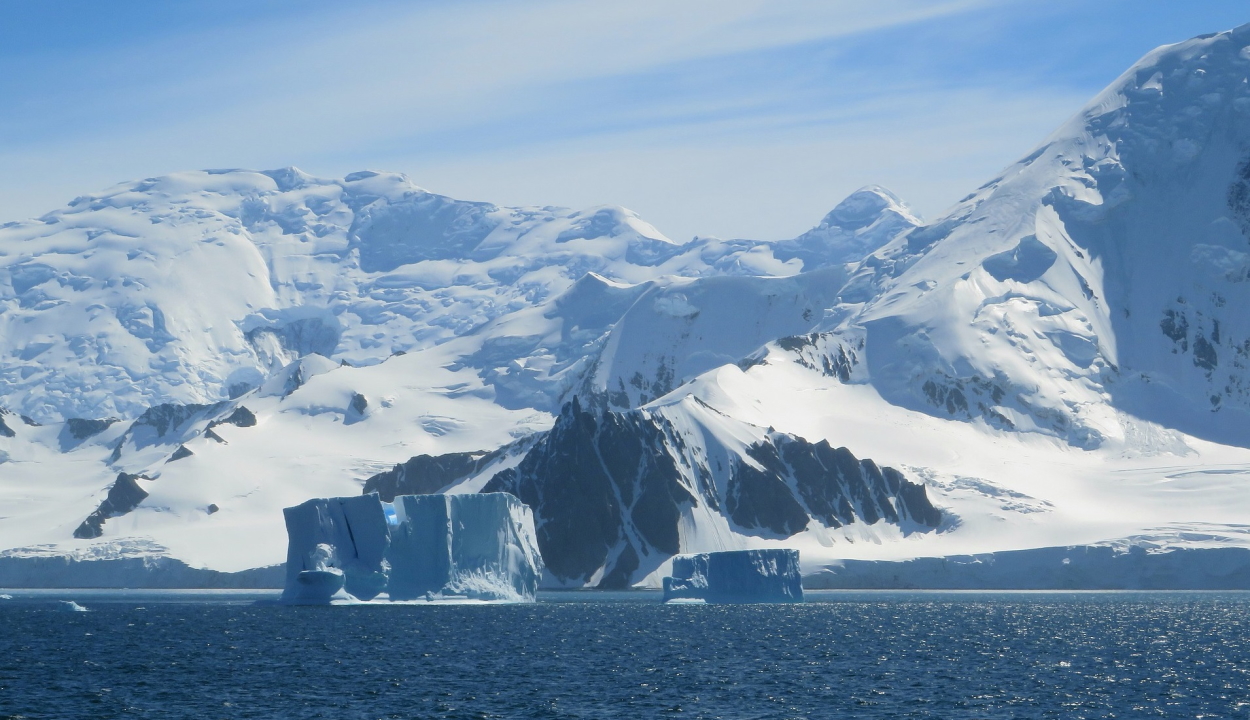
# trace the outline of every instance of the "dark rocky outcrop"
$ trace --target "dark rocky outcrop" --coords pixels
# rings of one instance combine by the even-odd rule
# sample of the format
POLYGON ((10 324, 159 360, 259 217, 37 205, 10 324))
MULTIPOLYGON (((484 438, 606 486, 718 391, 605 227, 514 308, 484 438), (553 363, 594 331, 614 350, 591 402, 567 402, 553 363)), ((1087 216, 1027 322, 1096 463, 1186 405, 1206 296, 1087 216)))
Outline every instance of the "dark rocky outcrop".
MULTIPOLYGON (((813 333, 807 335, 784 337, 775 341, 778 347, 795 355, 794 360, 800 365, 819 372, 828 377, 835 377, 844 383, 850 382, 852 374, 866 345, 862 337, 851 343, 845 342, 834 333, 813 333)), ((762 356, 757 362, 763 362, 762 356)))
POLYGON ((62 452, 66 452, 76 447, 86 440, 102 433, 114 424, 119 422, 119 418, 94 419, 70 418, 65 421, 64 425, 58 436, 58 443, 62 452))
POLYGON ((771 445, 757 445, 748 449, 748 454, 763 466, 758 469, 741 457, 735 460, 729 482, 726 506, 730 518, 741 528, 752 530, 766 530, 785 538, 802 531, 808 526, 810 518, 786 483, 786 468, 780 461, 771 445))
POLYGON ((99 434, 118 421, 118 418, 95 419, 71 418, 66 420, 65 430, 74 440, 83 440, 99 434))
POLYGON ((548 569, 558 578, 585 582, 602 569, 606 569, 599 587, 626 587, 639 565, 639 553, 651 554, 655 549, 667 555, 679 551, 678 521, 683 506, 699 502, 684 485, 671 451, 672 429, 640 412, 596 412, 583 409, 577 398, 566 404, 551 432, 531 450, 516 468, 502 471, 489 482, 485 490, 512 492, 535 511, 539 546, 548 569))
POLYGON ((209 430, 221 425, 232 425, 243 428, 252 427, 257 424, 257 419, 253 412, 244 406, 240 405, 228 416, 220 420, 214 421, 207 426, 209 430))
POLYGON ((403 463, 395 465, 391 470, 374 475, 366 480, 363 490, 364 494, 377 493, 383 501, 392 502, 397 495, 412 495, 433 494, 453 483, 476 473, 503 455, 502 449, 491 452, 475 452, 453 453, 436 456, 426 455, 416 456, 403 463))
POLYGON ((134 421, 130 430, 132 434, 140 427, 147 427, 153 430, 156 437, 163 437, 199 415, 207 415, 223 407, 226 403, 218 403, 210 405, 187 404, 187 405, 168 403, 154 406, 145 411, 139 418, 134 421))
POLYGON ((923 485, 910 482, 898 471, 891 467, 880 468, 870 459, 859 460, 845 447, 833 448, 826 440, 813 444, 794 436, 777 435, 774 444, 794 480, 804 504, 812 514, 828 527, 837 527, 860 519, 871 524, 883 519, 892 523, 911 521, 934 529, 941 523, 941 514, 929 501, 923 485))
POLYGON ((880 468, 871 460, 859 460, 845 447, 833 448, 826 440, 814 444, 793 435, 771 432, 764 441, 747 448, 747 456, 761 467, 757 468, 743 458, 737 461, 730 479, 727 506, 731 519, 743 529, 768 531, 785 538, 805 529, 812 518, 832 529, 858 521, 871 524, 884 520, 893 524, 913 523, 926 528, 937 528, 941 521, 941 514, 930 502, 923 486, 910 482, 894 468, 880 468))
POLYGON ((725 514, 735 531, 765 537, 788 537, 804 530, 814 520, 831 529, 859 521, 871 524, 881 521, 902 525, 907 532, 936 529, 943 516, 929 501, 923 486, 908 481, 899 471, 856 458, 849 450, 772 431, 741 454, 729 448, 704 448, 705 436, 682 434, 662 413, 643 410, 617 411, 587 408, 577 398, 565 405, 552 430, 515 467, 496 473, 484 490, 512 492, 535 511, 539 545, 548 569, 559 581, 574 584, 596 583, 599 587, 625 587, 668 557, 683 551, 681 525, 684 512, 697 507, 725 514), (707 459, 729 451, 728 464, 707 459))
POLYGON ((193 433, 195 425, 206 420, 214 420, 229 407, 230 403, 225 401, 208 405, 167 403, 150 407, 132 423, 119 440, 109 461, 116 462, 120 459, 124 447, 129 440, 137 449, 161 443, 180 443, 193 433))
POLYGON ((124 473, 119 473, 115 482, 108 492, 106 498, 93 513, 86 518, 74 532, 74 538, 87 539, 100 537, 103 532, 103 525, 107 519, 121 516, 134 510, 149 494, 136 483, 138 479, 150 479, 144 476, 124 473))

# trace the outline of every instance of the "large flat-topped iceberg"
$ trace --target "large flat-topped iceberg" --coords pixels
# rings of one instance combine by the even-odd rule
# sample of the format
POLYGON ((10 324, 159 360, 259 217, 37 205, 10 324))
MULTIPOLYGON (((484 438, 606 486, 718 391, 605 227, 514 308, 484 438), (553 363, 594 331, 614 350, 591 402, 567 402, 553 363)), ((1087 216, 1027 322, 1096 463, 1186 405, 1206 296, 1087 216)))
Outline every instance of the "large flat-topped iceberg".
POLYGON ((334 600, 371 600, 385 592, 390 600, 438 600, 461 599, 485 601, 534 602, 542 567, 531 510, 509 493, 490 494, 398 496, 394 504, 382 502, 376 494, 352 497, 313 499, 284 511, 289 541, 284 602, 322 603, 334 600))
POLYGON ((508 493, 450 495, 409 495, 397 497, 394 504, 397 525, 391 530, 389 595, 392 600, 451 595, 483 600, 534 601, 543 567, 530 508, 508 493))
POLYGON ((757 550, 729 551, 675 556, 672 561, 672 576, 663 578, 664 601, 699 600, 710 603, 789 603, 802 602, 803 598, 798 549, 763 549, 757 550))

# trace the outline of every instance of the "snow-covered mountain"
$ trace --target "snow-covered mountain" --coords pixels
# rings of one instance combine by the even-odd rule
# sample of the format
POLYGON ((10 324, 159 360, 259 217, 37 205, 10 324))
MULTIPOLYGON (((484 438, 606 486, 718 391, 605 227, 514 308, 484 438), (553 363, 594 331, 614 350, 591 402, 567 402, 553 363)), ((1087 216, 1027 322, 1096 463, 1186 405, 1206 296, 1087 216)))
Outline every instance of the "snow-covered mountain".
POLYGON ((1250 356, 1250 319, 1242 310, 1250 299, 1246 261, 1250 229, 1250 51, 1245 50, 1250 27, 1159 49, 1143 59, 1036 150, 960 202, 947 217, 880 248, 859 269, 843 300, 864 300, 829 330, 866 339, 871 382, 893 403, 957 418, 977 418, 996 428, 1039 431, 1087 449, 1126 439, 1121 412, 1220 442, 1245 445, 1250 437, 1250 392, 1244 368, 1250 356), (892 345, 908 352, 880 353, 892 345))
POLYGON ((942 523, 941 513, 932 506, 922 485, 912 483, 893 468, 879 468, 870 460, 859 460, 848 450, 741 423, 721 415, 691 395, 675 403, 620 413, 585 411, 576 399, 565 406, 551 431, 514 467, 496 472, 483 490, 510 492, 532 507, 541 519, 538 541, 550 574, 562 584, 620 587, 655 572, 669 558, 692 546, 727 548, 747 547, 750 538, 793 540, 800 532, 832 544, 846 525, 882 525, 886 537, 936 530, 942 523))
POLYGON ((748 547, 799 547, 807 573, 827 579, 846 564, 1087 545, 1151 551, 1250 548, 1250 321, 1240 313, 1250 293, 1250 26, 1159 49, 1144 58, 1037 149, 927 225, 888 191, 873 186, 853 194, 802 237, 776 242, 700 238, 677 244, 624 208, 504 208, 434 196, 397 175, 360 172, 332 182, 295 171, 187 173, 127 184, 32 221, 0 227, 0 402, 13 412, 0 417, 0 572, 24 557, 161 557, 216 571, 237 571, 282 561, 281 508, 314 496, 509 489, 534 508, 550 584, 654 584, 672 553, 748 547))
MULTIPOLYGON (((574 285, 585 277, 625 285, 716 275, 784 276, 860 257, 918 222, 897 200, 881 189, 867 189, 853 196, 812 232, 786 244, 700 239, 679 246, 624 208, 502 208, 429 194, 400 175, 360 172, 337 181, 316 179, 291 168, 273 172, 221 171, 194 172, 124 184, 99 195, 85 196, 34 221, 0 227, 0 304, 2 315, 0 394, 9 408, 42 422, 74 417, 132 417, 161 402, 208 403, 239 396, 291 361, 315 353, 359 366, 377 363, 396 353, 425 349, 494 324, 509 338, 539 338, 572 322, 557 344, 531 360, 546 364, 575 362, 617 317, 632 293, 574 285), (517 321, 516 312, 543 307, 517 321)), ((513 341, 477 344, 475 361, 482 365, 519 358, 513 341)))

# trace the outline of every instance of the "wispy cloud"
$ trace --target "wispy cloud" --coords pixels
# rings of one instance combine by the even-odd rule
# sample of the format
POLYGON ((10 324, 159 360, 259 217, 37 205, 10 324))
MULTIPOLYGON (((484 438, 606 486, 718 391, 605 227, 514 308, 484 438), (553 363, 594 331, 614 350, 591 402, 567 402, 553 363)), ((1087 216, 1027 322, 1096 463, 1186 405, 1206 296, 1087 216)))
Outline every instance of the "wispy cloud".
MULTIPOLYGON (((284 0, 257 4, 230 0, 210 19, 165 3, 118 20, 99 38, 83 28, 69 28, 70 43, 11 43, 17 50, 0 54, 0 221, 27 216, 121 179, 196 167, 298 165, 316 173, 339 174, 366 166, 404 171, 433 190, 504 203, 619 203, 633 207, 676 238, 696 234, 781 236, 813 222, 841 195, 866 182, 886 182, 932 214, 1023 152, 1077 107, 1091 89, 1056 79, 1017 85, 1010 78, 1031 72, 1028 58, 1014 58, 1010 68, 986 54, 1005 44, 995 33, 1021 32, 1021 18, 1041 10, 1020 0, 795 0, 683 0, 592 3, 570 0, 340 3, 284 0)), ((1055 0, 1046 12, 1082 7, 1073 0, 1055 0)))

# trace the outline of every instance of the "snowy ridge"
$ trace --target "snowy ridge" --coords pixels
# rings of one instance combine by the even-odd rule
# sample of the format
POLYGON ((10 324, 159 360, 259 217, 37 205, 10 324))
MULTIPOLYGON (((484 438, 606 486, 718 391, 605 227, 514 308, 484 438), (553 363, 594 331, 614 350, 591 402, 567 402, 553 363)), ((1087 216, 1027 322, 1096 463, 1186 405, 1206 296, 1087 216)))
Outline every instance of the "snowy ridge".
POLYGON ((977 418, 996 428, 1044 432, 1087 449, 1126 435, 1120 411, 1220 441, 1244 443, 1248 408, 1244 374, 1250 328, 1236 310, 1250 300, 1240 267, 1247 245, 1246 169, 1250 156, 1250 89, 1248 85, 1250 26, 1156 50, 1125 74, 1037 150, 960 203, 948 216, 897 239, 863 262, 842 299, 867 300, 839 323, 839 329, 859 328, 867 334, 869 373, 882 394, 893 403, 961 419, 977 418))

